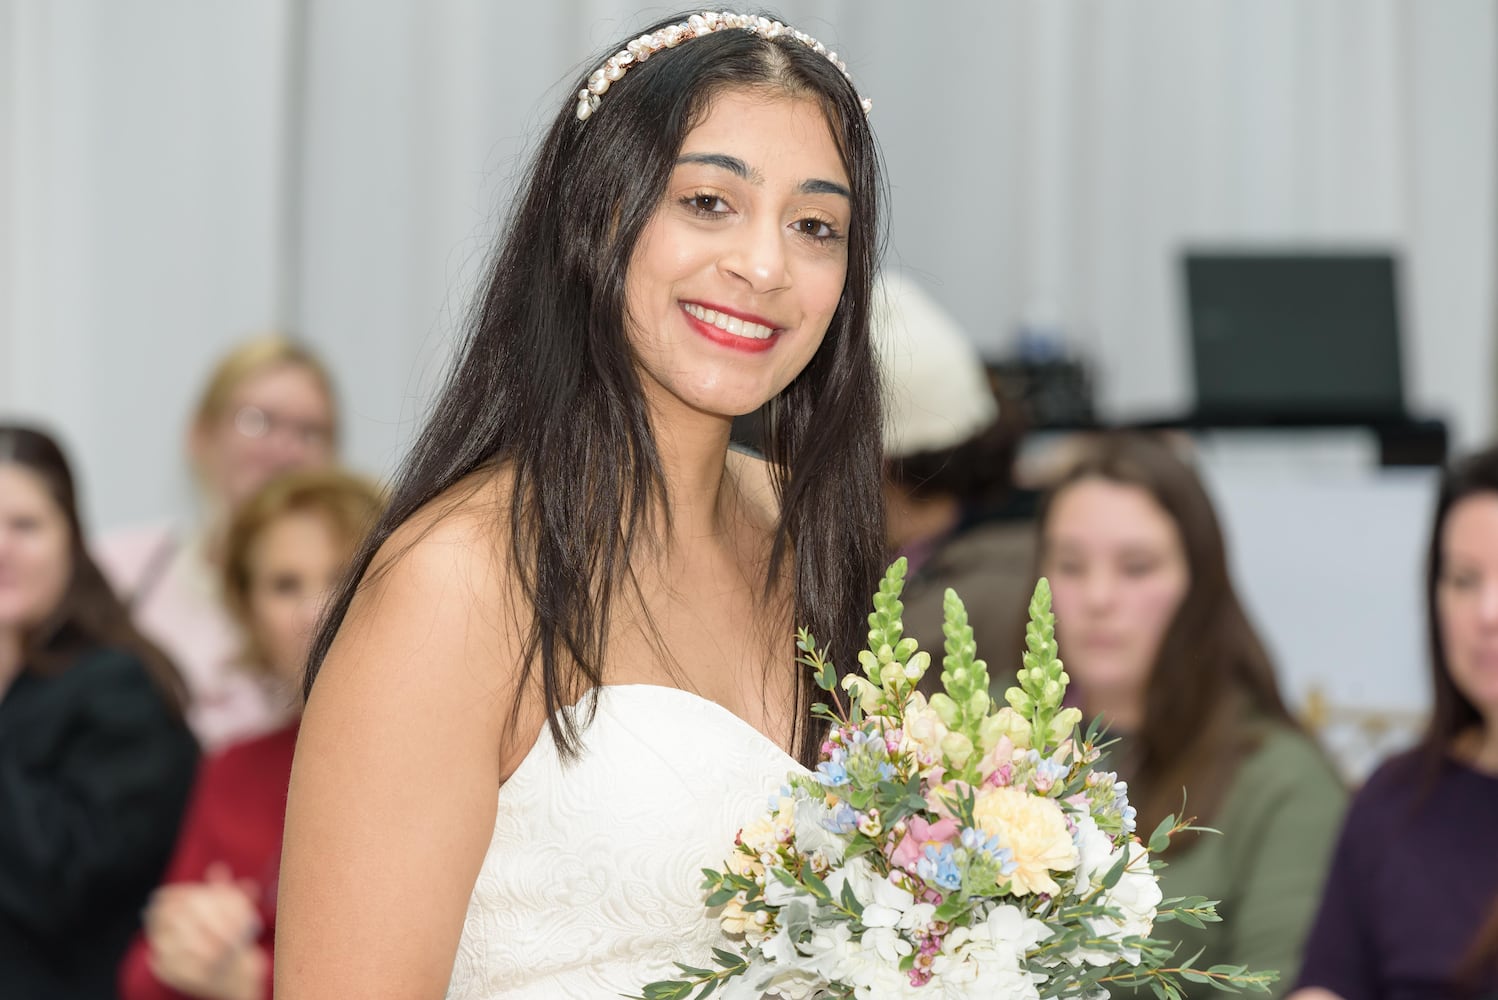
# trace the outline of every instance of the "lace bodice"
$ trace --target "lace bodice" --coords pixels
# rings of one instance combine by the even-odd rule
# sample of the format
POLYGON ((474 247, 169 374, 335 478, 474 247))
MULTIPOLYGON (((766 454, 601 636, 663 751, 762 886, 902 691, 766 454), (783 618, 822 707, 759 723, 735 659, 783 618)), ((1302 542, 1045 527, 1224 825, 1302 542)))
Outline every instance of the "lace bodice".
POLYGON ((701 868, 720 867, 737 831, 757 816, 796 762, 757 730, 716 703, 674 688, 646 684, 599 688, 596 716, 583 735, 585 754, 573 764, 562 764, 546 731, 500 791, 494 833, 472 895, 447 996, 451 1000, 607 998, 640 993, 645 983, 674 976, 673 962, 711 963, 711 948, 722 940, 703 908, 701 868))

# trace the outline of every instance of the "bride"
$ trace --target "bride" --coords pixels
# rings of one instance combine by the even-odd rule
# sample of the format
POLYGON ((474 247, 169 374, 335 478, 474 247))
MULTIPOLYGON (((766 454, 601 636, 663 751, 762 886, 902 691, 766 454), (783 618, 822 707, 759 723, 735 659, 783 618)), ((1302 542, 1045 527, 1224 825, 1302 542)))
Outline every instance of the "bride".
POLYGON ((764 19, 700 14, 663 21, 600 66, 553 122, 528 173, 469 336, 444 391, 314 649, 288 807, 275 962, 277 998, 614 997, 710 957, 716 931, 701 907, 700 868, 719 864, 735 833, 795 764, 815 761, 810 674, 793 663, 793 627, 806 624, 844 667, 852 667, 882 563, 877 378, 868 338, 868 306, 876 246, 877 156, 861 99, 833 56, 812 39, 764 19), (767 404, 767 463, 729 449, 730 420, 767 404))

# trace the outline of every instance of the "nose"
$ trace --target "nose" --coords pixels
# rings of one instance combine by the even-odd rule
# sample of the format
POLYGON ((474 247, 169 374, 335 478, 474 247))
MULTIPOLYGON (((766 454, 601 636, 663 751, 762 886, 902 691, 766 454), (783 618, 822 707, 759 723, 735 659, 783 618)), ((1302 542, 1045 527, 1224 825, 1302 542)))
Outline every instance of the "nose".
POLYGON ((296 468, 308 464, 311 460, 314 450, 293 427, 277 428, 275 433, 268 435, 267 445, 278 469, 296 468))
POLYGON ((1478 610, 1481 623, 1488 629, 1498 627, 1498 580, 1491 579, 1484 582, 1478 598, 1479 604, 1478 610))
POLYGON ((328 594, 327 592, 318 592, 303 598, 298 607, 298 623, 303 633, 310 635, 315 629, 320 619, 328 594))
POLYGON ((1102 571, 1094 571, 1087 574, 1079 586, 1084 606, 1094 611, 1107 608, 1111 603, 1116 591, 1112 574, 1102 571))
POLYGON ((729 238, 730 242, 720 258, 720 266, 723 271, 741 280, 756 292, 770 292, 786 287, 791 283, 785 244, 786 232, 777 219, 767 217, 737 228, 729 238))

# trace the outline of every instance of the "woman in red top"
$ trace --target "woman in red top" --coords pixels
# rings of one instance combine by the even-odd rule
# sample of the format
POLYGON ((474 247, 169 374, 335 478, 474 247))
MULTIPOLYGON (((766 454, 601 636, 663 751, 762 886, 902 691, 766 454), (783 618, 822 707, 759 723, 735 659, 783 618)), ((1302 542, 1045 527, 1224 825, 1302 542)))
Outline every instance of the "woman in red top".
MULTIPOLYGON (((203 763, 164 884, 154 894, 145 914, 145 925, 122 964, 119 987, 122 1000, 192 997, 214 1000, 259 1000, 270 995, 275 899, 286 794, 297 730, 296 719, 276 732, 234 745, 203 763)), ((301 472, 275 479, 244 505, 230 530, 225 561, 225 594, 246 635, 245 662, 259 665, 293 699, 323 596, 334 585, 382 504, 377 489, 362 480, 339 472, 301 472)))

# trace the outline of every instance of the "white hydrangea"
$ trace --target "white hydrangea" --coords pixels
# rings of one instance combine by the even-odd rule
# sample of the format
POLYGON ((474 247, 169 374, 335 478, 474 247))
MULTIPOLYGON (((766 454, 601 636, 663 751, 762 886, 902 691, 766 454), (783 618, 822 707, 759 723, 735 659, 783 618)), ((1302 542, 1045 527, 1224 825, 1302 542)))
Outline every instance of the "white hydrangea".
MULTIPOLYGON (((1104 917, 1088 918, 1088 925, 1095 935, 1119 940, 1133 936, 1147 936, 1151 931, 1163 896, 1156 876, 1149 867, 1146 848, 1136 840, 1128 841, 1126 847, 1112 848, 1110 839, 1101 831, 1089 815, 1077 819, 1077 843, 1082 859, 1077 871, 1077 894, 1084 897, 1128 851, 1129 861, 1119 882, 1096 900, 1101 905, 1117 909, 1122 919, 1104 917)), ((1140 962, 1139 949, 1130 947, 1117 952, 1094 949, 1075 949, 1069 957, 1076 963, 1084 962, 1099 967, 1109 965, 1120 956, 1132 966, 1140 962)))

